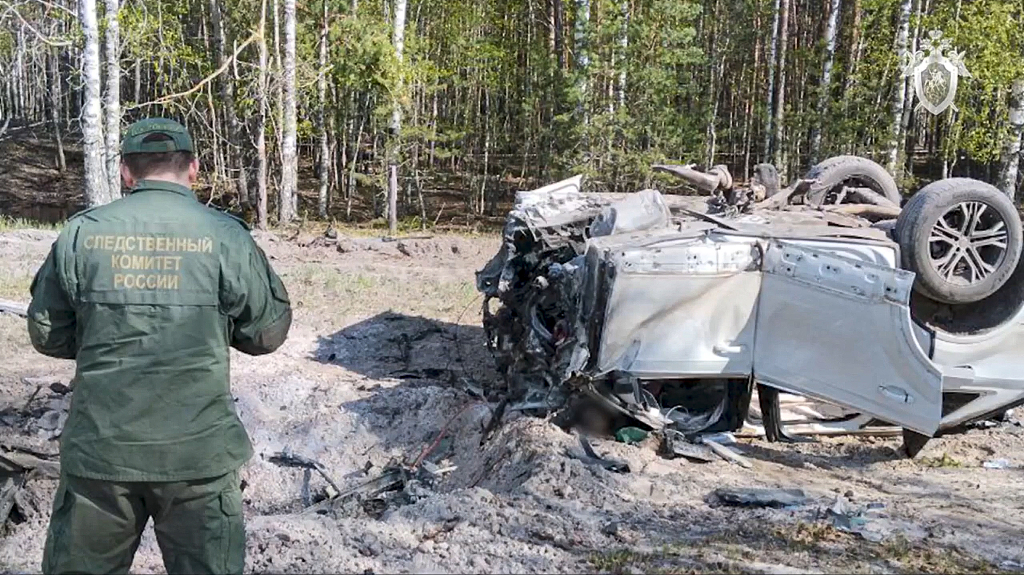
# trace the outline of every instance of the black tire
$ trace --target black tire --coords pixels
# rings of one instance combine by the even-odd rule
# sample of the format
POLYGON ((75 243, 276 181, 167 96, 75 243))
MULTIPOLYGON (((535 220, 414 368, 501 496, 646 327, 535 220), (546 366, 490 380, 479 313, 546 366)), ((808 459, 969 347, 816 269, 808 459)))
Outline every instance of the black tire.
POLYGON ((1020 217, 1012 201, 995 187, 981 181, 965 178, 951 178, 932 183, 920 190, 903 209, 897 222, 897 240, 900 245, 903 268, 916 273, 915 289, 922 295, 938 302, 949 304, 963 304, 977 302, 993 294, 1008 281, 1019 263, 1024 242, 1020 217))
POLYGON ((844 183, 851 183, 866 187, 880 194, 899 206, 901 202, 901 196, 895 180, 881 165, 868 159, 857 156, 843 155, 826 159, 815 166, 806 174, 805 179, 817 180, 810 187, 806 195, 808 202, 813 205, 829 204, 831 192, 844 183))
MULTIPOLYGON (((901 217, 897 219, 893 232, 893 237, 896 242, 902 246, 904 243, 903 235, 906 219, 901 217)), ((923 195, 919 192, 911 196, 902 209, 901 214, 909 211, 910 210, 916 210, 916 204, 919 204, 926 196, 923 195)))
POLYGON ((771 197, 781 192, 782 188, 780 184, 780 180, 777 169, 774 165, 765 163, 754 165, 753 172, 753 176, 752 180, 765 187, 766 198, 771 197))

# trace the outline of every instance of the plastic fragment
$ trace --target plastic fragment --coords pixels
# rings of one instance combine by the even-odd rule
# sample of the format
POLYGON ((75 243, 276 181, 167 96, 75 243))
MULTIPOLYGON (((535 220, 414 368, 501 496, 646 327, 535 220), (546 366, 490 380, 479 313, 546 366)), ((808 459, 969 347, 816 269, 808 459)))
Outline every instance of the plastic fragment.
POLYGON ((615 436, 617 441, 630 445, 638 443, 644 440, 649 436, 648 432, 636 427, 625 427, 618 430, 615 436))

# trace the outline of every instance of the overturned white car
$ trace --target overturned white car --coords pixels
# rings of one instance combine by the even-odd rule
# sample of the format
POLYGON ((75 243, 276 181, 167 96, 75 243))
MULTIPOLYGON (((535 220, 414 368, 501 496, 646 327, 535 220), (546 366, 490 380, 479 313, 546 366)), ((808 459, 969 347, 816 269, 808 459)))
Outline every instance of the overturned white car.
POLYGON ((1014 205, 992 185, 959 177, 928 184, 901 206, 895 182, 879 165, 861 158, 847 156, 827 160, 789 188, 779 189, 774 167, 760 165, 748 187, 737 187, 723 166, 704 172, 678 166, 658 166, 710 194, 710 198, 665 196, 652 189, 621 196, 581 193, 579 177, 519 195, 506 223, 502 249, 478 275, 478 289, 485 294, 484 325, 506 385, 491 392, 507 397, 511 408, 548 414, 586 397, 650 427, 688 433, 738 430, 754 424, 770 440, 794 440, 801 433, 854 432, 879 426, 902 428, 909 455, 915 455, 930 437, 1001 413, 1024 402, 1024 272, 1021 268, 1022 226, 1014 205), (841 414, 783 421, 778 392, 819 399, 846 409, 841 414))

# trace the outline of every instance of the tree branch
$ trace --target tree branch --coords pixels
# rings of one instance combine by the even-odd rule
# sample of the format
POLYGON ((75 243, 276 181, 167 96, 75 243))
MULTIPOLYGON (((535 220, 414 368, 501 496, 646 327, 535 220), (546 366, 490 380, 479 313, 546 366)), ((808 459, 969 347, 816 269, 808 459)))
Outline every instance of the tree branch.
POLYGON ((72 42, 67 40, 59 41, 51 40, 40 32, 27 21, 20 13, 17 9, 16 6, 8 2, 0 1, 0 4, 6 6, 6 12, 14 13, 24 26, 40 39, 39 40, 48 45, 54 47, 68 47, 72 45, 72 42))
POLYGON ((74 11, 64 6, 43 0, 33 0, 33 1, 46 7, 64 12, 76 19, 78 18, 78 14, 74 11))
POLYGON ((135 104, 125 110, 132 110, 150 106, 166 104, 176 99, 186 97, 204 88, 210 82, 214 80, 226 71, 249 44, 259 39, 262 35, 260 31, 255 31, 247 40, 237 47, 234 53, 216 70, 191 88, 185 91, 165 96, 152 101, 140 104, 135 104))

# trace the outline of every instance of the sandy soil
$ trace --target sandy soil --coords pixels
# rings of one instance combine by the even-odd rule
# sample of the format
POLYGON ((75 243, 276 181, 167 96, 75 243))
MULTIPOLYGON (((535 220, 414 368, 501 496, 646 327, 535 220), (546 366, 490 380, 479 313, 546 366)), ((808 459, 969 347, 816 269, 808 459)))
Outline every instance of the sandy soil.
MULTIPOLYGON (((257 235, 292 293, 297 313, 291 338, 279 352, 263 359, 232 355, 233 391, 258 453, 243 470, 248 537, 246 567, 249 572, 366 572, 391 573, 496 572, 886 572, 1021 571, 1024 563, 1024 430, 1011 424, 933 441, 916 462, 900 458, 897 439, 838 438, 798 447, 743 440, 736 448, 754 462, 751 471, 721 460, 703 464, 661 458, 649 443, 629 447, 607 438, 592 440, 597 453, 629 462, 629 473, 614 473, 574 458, 578 439, 545 420, 510 415, 489 440, 481 441, 493 407, 466 391, 495 375, 483 342, 473 275, 498 247, 498 237, 438 237, 398 242, 343 237, 338 248, 313 235, 284 239, 269 233, 257 235), (307 508, 305 499, 318 500, 328 484, 315 472, 304 489, 304 471, 272 464, 270 457, 281 450, 318 460, 343 491, 378 476, 390 465, 424 457, 438 468, 452 468, 432 488, 412 486, 387 508, 355 505, 307 508), (783 509, 748 509, 722 505, 712 493, 720 487, 800 488, 809 496, 806 504, 783 509), (835 529, 826 511, 839 498, 854 506, 875 505, 872 528, 883 534, 879 543, 835 529), (1006 458, 1011 469, 984 469, 983 461, 1006 458)), ((22 408, 36 387, 36 377, 69 382, 74 365, 38 356, 30 347, 22 319, 0 314, 0 408, 22 408)), ((34 507, 4 527, 0 548, 0 572, 38 572, 54 480, 32 479, 28 486, 34 507)), ((0 233, 0 297, 26 299, 25 292, 55 233, 23 230, 0 233)), ((15 442, 55 454, 58 443, 36 423, 0 424, 0 444, 15 442)), ((148 529, 132 570, 139 573, 163 572, 153 532, 148 529)), ((29 408, 40 416, 62 400, 45 387, 29 408)))

